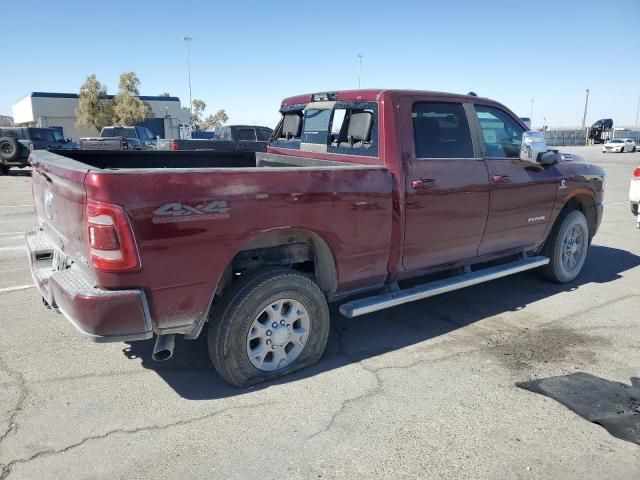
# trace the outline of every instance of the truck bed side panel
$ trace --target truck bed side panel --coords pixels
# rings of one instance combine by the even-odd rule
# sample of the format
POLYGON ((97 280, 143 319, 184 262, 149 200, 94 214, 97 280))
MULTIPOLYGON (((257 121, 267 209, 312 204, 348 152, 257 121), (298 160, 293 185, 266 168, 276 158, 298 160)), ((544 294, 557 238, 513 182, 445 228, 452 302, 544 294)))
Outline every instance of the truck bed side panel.
POLYGON ((126 288, 144 285, 147 289, 152 316, 160 329, 196 323, 205 315, 221 274, 242 247, 261 233, 280 228, 298 228, 314 232, 326 241, 335 256, 340 292, 383 283, 386 277, 390 245, 392 214, 392 175, 383 167, 311 168, 293 169, 262 168, 238 170, 135 170, 116 173, 100 172, 87 175, 86 189, 88 197, 124 206, 131 218, 141 257, 142 270, 125 275, 97 273, 98 284, 105 288, 126 288))

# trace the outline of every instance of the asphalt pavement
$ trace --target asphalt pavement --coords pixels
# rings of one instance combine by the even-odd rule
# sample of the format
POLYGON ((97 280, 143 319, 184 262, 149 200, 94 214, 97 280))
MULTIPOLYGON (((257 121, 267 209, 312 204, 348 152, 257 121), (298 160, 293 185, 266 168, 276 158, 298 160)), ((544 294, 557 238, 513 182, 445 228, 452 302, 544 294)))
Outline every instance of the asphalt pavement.
MULTIPOLYGON (((586 405, 587 412, 569 408, 572 403, 521 388, 516 384, 554 377, 573 380, 569 397, 586 399, 580 392, 610 385, 616 399, 640 387, 640 237, 626 197, 632 170, 640 165, 640 153, 601 154, 598 147, 566 148, 562 150, 578 153, 603 166, 608 174, 605 215, 581 276, 569 285, 546 284, 534 271, 350 320, 341 317, 333 305, 331 333, 326 353, 318 365, 280 380, 243 390, 227 386, 210 367, 204 336, 194 342, 178 341, 175 358, 162 364, 151 361, 152 342, 93 344, 84 339, 62 316, 44 308, 30 277, 23 233, 35 224, 28 171, 14 170, 0 182, 0 479, 321 479, 574 479, 640 479, 640 450, 627 423, 621 439, 588 414, 602 402, 586 405)), ((640 398, 620 406, 620 419, 640 416, 640 398)))

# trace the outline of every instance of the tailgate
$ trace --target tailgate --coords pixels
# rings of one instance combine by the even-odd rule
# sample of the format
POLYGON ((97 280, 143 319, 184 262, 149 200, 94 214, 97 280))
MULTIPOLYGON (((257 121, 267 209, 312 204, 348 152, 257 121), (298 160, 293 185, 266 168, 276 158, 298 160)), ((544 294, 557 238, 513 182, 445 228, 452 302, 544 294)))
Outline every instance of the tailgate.
POLYGON ((81 139, 80 144, 80 148, 84 150, 121 150, 121 146, 122 142, 120 138, 114 138, 100 139, 81 139))
POLYGON ((33 168, 32 177, 33 201, 40 225, 48 238, 55 246, 62 259, 67 258, 81 265, 82 270, 87 268, 88 248, 85 225, 85 214, 86 194, 84 186, 84 179, 90 167, 84 164, 50 152, 40 151, 33 153, 30 159, 33 168))

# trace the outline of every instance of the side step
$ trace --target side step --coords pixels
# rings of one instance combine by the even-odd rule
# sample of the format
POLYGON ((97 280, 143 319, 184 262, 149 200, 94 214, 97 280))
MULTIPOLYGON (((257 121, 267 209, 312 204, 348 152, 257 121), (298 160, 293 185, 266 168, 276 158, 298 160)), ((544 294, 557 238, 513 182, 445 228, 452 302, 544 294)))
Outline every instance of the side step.
POLYGON ((339 311, 345 316, 351 318, 406 303, 431 297, 485 282, 546 265, 550 261, 548 257, 537 256, 529 258, 524 258, 514 262, 484 269, 479 271, 461 274, 451 278, 435 281, 403 290, 381 294, 349 302, 340 306, 339 311))

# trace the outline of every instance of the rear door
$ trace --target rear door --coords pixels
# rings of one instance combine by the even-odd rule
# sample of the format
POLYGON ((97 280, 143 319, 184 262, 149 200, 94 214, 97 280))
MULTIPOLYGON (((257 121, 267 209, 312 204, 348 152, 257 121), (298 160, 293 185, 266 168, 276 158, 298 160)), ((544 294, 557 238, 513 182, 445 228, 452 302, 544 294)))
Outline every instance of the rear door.
POLYGON ((488 169, 490 182, 490 209, 485 234, 479 250, 480 255, 522 248, 540 243, 544 239, 561 178, 556 166, 543 166, 519 159, 522 134, 525 130, 524 126, 510 113, 498 107, 475 104, 475 117, 471 120, 476 122, 480 133, 483 157, 488 169))
POLYGON ((466 112, 462 102, 425 101, 415 98, 403 107, 411 117, 408 122, 402 120, 404 136, 411 135, 411 139, 402 143, 412 146, 405 163, 406 214, 403 265, 407 270, 417 270, 475 257, 483 235, 489 210, 489 190, 487 169, 485 163, 475 152, 466 112))

